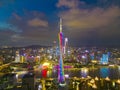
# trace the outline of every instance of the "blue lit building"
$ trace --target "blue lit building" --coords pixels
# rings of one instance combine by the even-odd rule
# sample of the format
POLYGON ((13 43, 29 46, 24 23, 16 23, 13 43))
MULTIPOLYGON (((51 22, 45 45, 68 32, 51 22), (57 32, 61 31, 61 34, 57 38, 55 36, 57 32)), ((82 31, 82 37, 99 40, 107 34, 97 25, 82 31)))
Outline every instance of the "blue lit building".
POLYGON ((91 53, 90 55, 90 59, 93 60, 95 59, 94 53, 91 53))
POLYGON ((108 58, 109 60, 108 54, 103 54, 100 61, 101 64, 108 64, 108 58))

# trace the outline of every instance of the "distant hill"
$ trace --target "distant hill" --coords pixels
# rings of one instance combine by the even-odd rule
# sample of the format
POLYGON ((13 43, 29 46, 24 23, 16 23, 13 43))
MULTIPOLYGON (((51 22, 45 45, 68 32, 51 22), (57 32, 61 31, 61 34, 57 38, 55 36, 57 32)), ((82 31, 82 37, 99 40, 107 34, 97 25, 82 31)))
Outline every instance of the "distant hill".
POLYGON ((21 46, 17 47, 18 46, 14 47, 5 47, 7 48, 0 47, 0 49, 15 49, 28 48, 47 48, 52 46, 50 46, 38 45, 29 45, 27 46, 23 46, 19 47, 21 46))
POLYGON ((52 46, 48 46, 36 45, 29 45, 31 46, 26 46, 23 48, 47 48, 52 46))

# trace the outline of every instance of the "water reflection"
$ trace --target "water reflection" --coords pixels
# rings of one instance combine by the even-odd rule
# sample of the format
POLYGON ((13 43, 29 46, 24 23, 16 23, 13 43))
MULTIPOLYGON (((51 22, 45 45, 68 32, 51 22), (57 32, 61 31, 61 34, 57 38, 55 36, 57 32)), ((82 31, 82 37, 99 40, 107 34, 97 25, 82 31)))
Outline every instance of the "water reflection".
POLYGON ((48 76, 48 78, 52 77, 53 73, 52 75, 52 70, 42 69, 41 72, 41 77, 43 78, 47 78, 48 76))
POLYGON ((81 75, 81 77, 85 77, 85 79, 88 75, 88 68, 82 68, 80 73, 81 75))
POLYGON ((44 69, 41 71, 42 77, 42 78, 46 78, 47 76, 47 74, 48 70, 44 69))
POLYGON ((100 68, 100 77, 105 78, 108 76, 109 76, 109 68, 103 67, 104 68, 100 68))
MULTIPOLYGON (((120 72, 119 68, 113 68, 109 67, 105 66, 107 67, 101 67, 93 69, 87 68, 83 68, 76 70, 72 70, 74 69, 70 70, 70 69, 65 70, 65 74, 68 74, 70 78, 71 77, 86 77, 84 78, 88 77, 86 76, 97 77, 95 76, 103 78, 110 77, 112 79, 118 79, 120 76, 120 72)), ((44 69, 42 70, 41 70, 37 72, 35 72, 37 78, 48 78, 46 77, 53 78, 57 78, 58 76, 58 71, 56 70, 50 70, 44 69)))

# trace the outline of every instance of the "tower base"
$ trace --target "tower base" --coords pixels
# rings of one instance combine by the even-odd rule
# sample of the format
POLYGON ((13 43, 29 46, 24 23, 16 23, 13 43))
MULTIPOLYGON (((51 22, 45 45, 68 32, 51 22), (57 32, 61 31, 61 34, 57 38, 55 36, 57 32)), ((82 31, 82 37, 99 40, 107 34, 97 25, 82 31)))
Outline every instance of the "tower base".
POLYGON ((66 82, 64 80, 63 82, 59 82, 59 86, 61 87, 65 87, 66 86, 66 82))

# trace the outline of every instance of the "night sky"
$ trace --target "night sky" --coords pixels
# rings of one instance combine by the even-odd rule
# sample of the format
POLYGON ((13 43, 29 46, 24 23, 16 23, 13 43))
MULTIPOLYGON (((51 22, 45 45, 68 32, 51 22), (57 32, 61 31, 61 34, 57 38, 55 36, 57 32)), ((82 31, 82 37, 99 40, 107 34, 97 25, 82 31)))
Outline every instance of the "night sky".
POLYGON ((57 41, 58 44, 59 21, 60 17, 63 19, 63 32, 65 37, 68 37, 69 42, 69 46, 120 46, 120 0, 0 0, 0 46, 4 45, 17 46, 38 45, 53 45, 53 41, 57 41))

